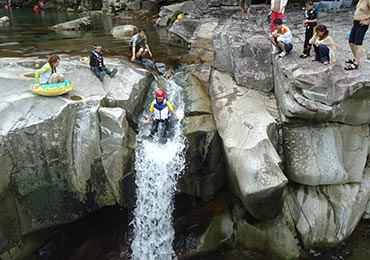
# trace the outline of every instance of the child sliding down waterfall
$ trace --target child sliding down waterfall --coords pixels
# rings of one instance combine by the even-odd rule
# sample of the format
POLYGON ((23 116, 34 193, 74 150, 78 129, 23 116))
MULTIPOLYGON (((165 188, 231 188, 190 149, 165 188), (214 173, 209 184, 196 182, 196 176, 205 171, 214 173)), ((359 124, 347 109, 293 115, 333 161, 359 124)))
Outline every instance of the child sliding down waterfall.
POLYGON ((164 90, 160 89, 155 92, 155 98, 151 103, 149 111, 149 115, 145 122, 147 124, 149 123, 151 118, 153 117, 153 122, 149 138, 153 138, 154 134, 158 132, 159 123, 165 124, 164 125, 164 130, 162 134, 162 138, 166 138, 169 130, 170 125, 171 113, 178 120, 182 119, 176 115, 171 103, 169 102, 165 96, 165 94, 164 90))

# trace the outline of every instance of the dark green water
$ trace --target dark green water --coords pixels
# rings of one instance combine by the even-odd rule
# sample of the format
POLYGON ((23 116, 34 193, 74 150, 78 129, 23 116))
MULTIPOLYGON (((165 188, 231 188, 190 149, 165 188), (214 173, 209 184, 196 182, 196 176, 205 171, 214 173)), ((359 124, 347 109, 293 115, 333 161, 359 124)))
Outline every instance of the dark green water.
POLYGON ((34 12, 31 8, 15 9, 7 10, 0 8, 0 17, 7 16, 10 18, 10 24, 0 25, 0 57, 16 57, 37 56, 41 57, 51 53, 62 54, 64 53, 75 56, 87 56, 92 44, 99 43, 103 45, 103 49, 105 56, 116 56, 124 58, 128 58, 130 54, 128 47, 129 38, 123 38, 119 39, 115 38, 111 35, 111 29, 117 25, 132 24, 146 29, 148 38, 148 42, 152 50, 154 60, 166 63, 172 59, 176 59, 188 51, 183 48, 177 48, 173 47, 169 48, 166 29, 156 29, 153 23, 145 21, 124 20, 111 17, 98 15, 92 16, 92 28, 87 31, 64 31, 56 32, 47 28, 54 25, 79 18, 78 13, 68 13, 49 10, 34 12), (16 42, 20 45, 3 45, 10 42, 16 42))
MULTIPOLYGON (((106 207, 79 220, 69 224, 59 226, 50 239, 48 244, 41 248, 32 259, 45 260, 57 260, 61 259, 78 260, 130 260, 131 250, 130 248, 132 231, 129 227, 130 219, 130 214, 129 210, 116 207, 106 207)), ((306 252, 302 252, 302 256, 299 260, 370 260, 370 220, 363 220, 349 238, 338 246, 334 248, 311 249, 306 252)), ((266 256, 262 256, 256 253, 250 251, 233 249, 225 245, 216 252, 193 256, 186 256, 181 253, 182 249, 177 247, 177 255, 179 260, 277 260, 266 256)), ((188 237, 188 242, 192 238, 187 234, 179 234, 176 229, 176 237, 184 235, 188 237)), ((179 243, 178 237, 174 243, 175 245, 179 243)))

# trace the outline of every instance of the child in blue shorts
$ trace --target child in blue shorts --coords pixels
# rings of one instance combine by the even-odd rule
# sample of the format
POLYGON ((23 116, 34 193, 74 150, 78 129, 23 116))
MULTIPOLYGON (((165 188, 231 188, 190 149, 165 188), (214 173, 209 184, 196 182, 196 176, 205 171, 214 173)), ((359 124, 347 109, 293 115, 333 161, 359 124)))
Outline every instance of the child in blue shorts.
POLYGON ((281 58, 285 56, 292 50, 293 46, 291 43, 292 37, 292 33, 290 29, 285 25, 283 24, 282 19, 279 18, 275 19, 274 24, 275 31, 269 36, 269 40, 270 40, 273 46, 273 50, 272 54, 278 54, 279 52, 279 58, 281 58))

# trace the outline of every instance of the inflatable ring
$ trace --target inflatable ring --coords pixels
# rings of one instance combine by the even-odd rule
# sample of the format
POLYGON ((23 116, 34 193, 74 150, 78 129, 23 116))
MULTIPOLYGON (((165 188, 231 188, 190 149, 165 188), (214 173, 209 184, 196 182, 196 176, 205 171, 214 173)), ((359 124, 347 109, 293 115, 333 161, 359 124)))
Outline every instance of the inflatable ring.
POLYGON ((69 80, 65 80, 65 81, 58 83, 49 84, 45 84, 37 86, 33 83, 30 88, 32 93, 39 95, 46 96, 56 96, 64 94, 69 92, 73 89, 73 85, 72 84, 69 80))
POLYGON ((81 57, 79 60, 82 62, 89 62, 90 60, 90 58, 88 57, 81 57))

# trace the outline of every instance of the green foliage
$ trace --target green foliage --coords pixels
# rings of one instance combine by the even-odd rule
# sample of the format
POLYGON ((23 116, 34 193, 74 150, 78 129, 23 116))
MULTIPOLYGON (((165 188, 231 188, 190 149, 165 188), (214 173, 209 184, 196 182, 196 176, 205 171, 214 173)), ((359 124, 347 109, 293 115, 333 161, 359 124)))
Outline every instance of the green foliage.
POLYGON ((176 20, 178 15, 182 13, 181 12, 180 10, 175 10, 170 18, 168 19, 167 24, 168 26, 173 24, 175 20, 176 20))
POLYGON ((103 98, 100 102, 100 106, 103 107, 108 107, 108 103, 106 98, 103 98))

